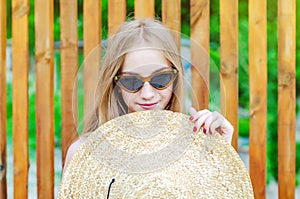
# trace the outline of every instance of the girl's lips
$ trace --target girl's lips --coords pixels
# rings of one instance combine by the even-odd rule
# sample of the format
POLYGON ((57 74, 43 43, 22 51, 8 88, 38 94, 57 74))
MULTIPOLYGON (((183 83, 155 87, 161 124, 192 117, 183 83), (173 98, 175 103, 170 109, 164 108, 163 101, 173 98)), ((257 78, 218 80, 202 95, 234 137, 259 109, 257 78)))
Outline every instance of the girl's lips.
POLYGON ((143 109, 148 110, 149 110, 155 107, 157 103, 152 103, 150 104, 139 104, 143 109))

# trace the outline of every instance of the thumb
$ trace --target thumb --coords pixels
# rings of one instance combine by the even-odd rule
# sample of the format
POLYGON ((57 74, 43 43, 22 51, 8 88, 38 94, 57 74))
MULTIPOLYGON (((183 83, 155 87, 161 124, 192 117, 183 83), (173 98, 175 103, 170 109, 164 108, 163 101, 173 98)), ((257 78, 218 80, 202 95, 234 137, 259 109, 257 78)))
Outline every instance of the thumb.
POLYGON ((197 113, 196 109, 192 107, 190 107, 190 115, 195 115, 193 114, 197 113))

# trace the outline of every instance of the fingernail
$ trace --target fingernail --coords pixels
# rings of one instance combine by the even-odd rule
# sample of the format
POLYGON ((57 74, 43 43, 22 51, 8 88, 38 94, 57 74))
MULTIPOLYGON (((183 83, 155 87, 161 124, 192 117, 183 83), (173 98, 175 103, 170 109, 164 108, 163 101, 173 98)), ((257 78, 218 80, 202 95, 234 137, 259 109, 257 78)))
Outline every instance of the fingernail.
POLYGON ((204 127, 203 132, 205 135, 206 133, 206 129, 204 127))
POLYGON ((192 120, 195 118, 192 116, 190 116, 189 119, 192 120))
POLYGON ((193 131, 196 132, 197 131, 197 127, 195 126, 194 125, 193 131))

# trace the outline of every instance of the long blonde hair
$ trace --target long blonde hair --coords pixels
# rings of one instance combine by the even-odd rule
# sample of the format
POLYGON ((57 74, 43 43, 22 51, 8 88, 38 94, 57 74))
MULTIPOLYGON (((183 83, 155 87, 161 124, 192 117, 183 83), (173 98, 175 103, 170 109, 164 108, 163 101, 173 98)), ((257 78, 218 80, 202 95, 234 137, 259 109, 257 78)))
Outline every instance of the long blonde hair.
POLYGON ((94 109, 87 118, 83 131, 84 134, 94 131, 98 127, 109 120, 127 113, 127 108, 120 94, 119 93, 120 91, 113 81, 113 77, 120 71, 124 61, 126 53, 141 46, 141 44, 146 42, 148 47, 159 50, 170 63, 174 67, 180 72, 174 84, 172 97, 168 105, 167 109, 178 112, 185 112, 185 97, 184 74, 180 54, 173 37, 168 29, 162 25, 159 21, 150 19, 145 20, 134 20, 123 23, 117 33, 108 40, 108 44, 104 58, 101 67, 99 79, 95 93, 95 105, 94 109))

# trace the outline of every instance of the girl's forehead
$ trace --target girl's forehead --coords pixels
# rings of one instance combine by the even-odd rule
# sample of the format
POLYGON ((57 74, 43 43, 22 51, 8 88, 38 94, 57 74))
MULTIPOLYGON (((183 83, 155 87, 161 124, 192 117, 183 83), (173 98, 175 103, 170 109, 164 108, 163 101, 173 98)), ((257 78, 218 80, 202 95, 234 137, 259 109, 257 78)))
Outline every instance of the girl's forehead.
POLYGON ((147 65, 134 69, 136 70, 122 70, 121 72, 122 74, 133 75, 137 75, 143 77, 147 77, 155 73, 171 70, 171 66, 166 65, 162 66, 154 65, 147 65))
POLYGON ((146 49, 140 49, 132 51, 126 54, 124 62, 122 66, 122 73, 135 73, 143 75, 148 75, 158 70, 165 68, 170 67, 170 65, 168 61, 165 57, 163 53, 161 51, 154 49, 150 49, 144 48, 146 49))

